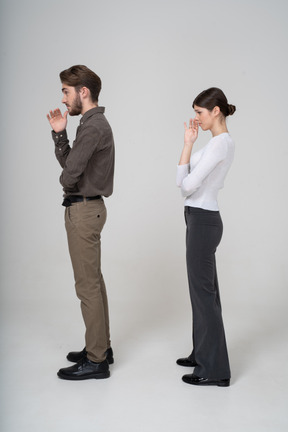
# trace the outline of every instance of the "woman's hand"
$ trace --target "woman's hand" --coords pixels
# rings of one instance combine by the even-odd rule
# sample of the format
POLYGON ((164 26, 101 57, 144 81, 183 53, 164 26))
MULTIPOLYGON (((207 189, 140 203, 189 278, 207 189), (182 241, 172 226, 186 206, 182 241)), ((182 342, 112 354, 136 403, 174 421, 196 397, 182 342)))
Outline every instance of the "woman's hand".
POLYGON ((51 109, 48 115, 47 113, 47 118, 53 130, 57 133, 62 131, 66 129, 67 123, 67 119, 68 111, 64 112, 63 117, 59 108, 58 108, 53 111, 51 109))
POLYGON ((184 147, 180 158, 179 165, 182 165, 189 164, 192 150, 194 144, 198 136, 198 122, 195 118, 195 120, 190 119, 189 122, 189 126, 187 127, 186 121, 184 124, 185 131, 184 138, 184 147))
POLYGON ((184 136, 184 144, 187 145, 193 146, 198 136, 198 129, 199 125, 197 120, 195 119, 190 119, 189 122, 189 127, 187 127, 186 121, 184 124, 185 131, 184 136))

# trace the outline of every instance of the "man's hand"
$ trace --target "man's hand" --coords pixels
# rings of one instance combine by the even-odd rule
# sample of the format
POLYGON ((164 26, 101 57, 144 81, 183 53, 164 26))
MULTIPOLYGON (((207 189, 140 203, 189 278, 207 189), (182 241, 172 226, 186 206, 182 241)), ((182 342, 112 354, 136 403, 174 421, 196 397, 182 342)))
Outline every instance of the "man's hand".
POLYGON ((67 123, 67 119, 68 111, 64 112, 63 117, 59 108, 58 108, 53 111, 51 109, 48 115, 47 113, 47 118, 53 130, 57 133, 62 131, 66 129, 67 123))

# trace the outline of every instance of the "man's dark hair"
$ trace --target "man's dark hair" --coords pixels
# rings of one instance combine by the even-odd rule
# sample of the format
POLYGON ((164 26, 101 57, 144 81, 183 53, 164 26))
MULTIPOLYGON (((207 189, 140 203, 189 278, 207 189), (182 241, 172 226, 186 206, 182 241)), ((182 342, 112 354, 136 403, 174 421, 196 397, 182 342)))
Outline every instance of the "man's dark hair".
POLYGON ((98 102, 99 94, 101 90, 101 79, 90 69, 83 65, 75 65, 63 71, 59 74, 61 82, 74 87, 78 93, 82 87, 87 87, 90 91, 92 102, 98 102))

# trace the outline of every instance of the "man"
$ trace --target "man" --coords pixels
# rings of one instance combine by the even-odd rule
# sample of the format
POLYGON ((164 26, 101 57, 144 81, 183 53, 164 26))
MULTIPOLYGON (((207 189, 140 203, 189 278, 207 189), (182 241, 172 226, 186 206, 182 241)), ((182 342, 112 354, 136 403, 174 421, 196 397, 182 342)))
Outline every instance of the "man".
POLYGON ((82 351, 68 353, 67 360, 77 363, 70 367, 59 369, 58 376, 63 379, 76 380, 109 378, 109 364, 114 362, 112 349, 110 343, 109 318, 107 298, 105 285, 101 270, 101 250, 100 235, 106 220, 106 209, 102 196, 109 197, 113 190, 114 162, 114 144, 112 130, 104 115, 105 107, 98 107, 98 98, 101 88, 101 80, 93 71, 82 65, 76 65, 60 73, 63 97, 62 102, 67 106, 67 111, 62 115, 59 109, 51 110, 47 117, 53 130, 52 135, 55 145, 55 154, 63 170, 59 179, 64 191, 65 221, 70 255, 74 273, 76 293, 81 302, 81 308, 86 330, 85 336, 86 346, 82 351), (68 114, 72 116, 82 115, 72 148, 70 147, 66 132, 68 114))

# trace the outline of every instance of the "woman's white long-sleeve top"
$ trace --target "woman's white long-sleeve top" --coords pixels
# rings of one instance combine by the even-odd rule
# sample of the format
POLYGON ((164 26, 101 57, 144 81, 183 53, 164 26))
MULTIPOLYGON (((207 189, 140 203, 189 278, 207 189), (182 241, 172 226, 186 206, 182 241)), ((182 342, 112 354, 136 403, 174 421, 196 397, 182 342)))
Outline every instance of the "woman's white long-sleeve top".
POLYGON ((201 208, 213 211, 219 210, 217 198, 218 192, 224 185, 224 180, 232 163, 234 155, 234 142, 228 133, 223 133, 214 137, 199 151, 192 153, 189 164, 177 166, 177 186, 181 188, 182 194, 185 198, 184 206, 201 208))

